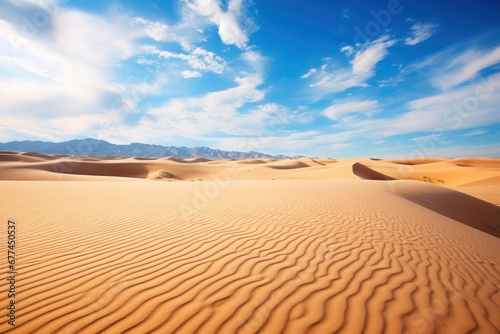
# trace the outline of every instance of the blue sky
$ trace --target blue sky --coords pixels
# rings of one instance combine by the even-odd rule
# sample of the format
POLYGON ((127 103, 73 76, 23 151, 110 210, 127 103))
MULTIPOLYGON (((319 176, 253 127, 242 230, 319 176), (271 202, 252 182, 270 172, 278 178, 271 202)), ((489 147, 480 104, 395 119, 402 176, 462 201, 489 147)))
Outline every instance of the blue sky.
POLYGON ((59 141, 91 137, 119 144, 136 142, 181 146, 206 146, 220 149, 341 158, 371 156, 386 158, 416 158, 438 156, 500 156, 500 3, 496 1, 429 1, 391 0, 387 1, 275 0, 179 0, 163 1, 3 0, 0 4, 0 141, 27 140, 59 141))

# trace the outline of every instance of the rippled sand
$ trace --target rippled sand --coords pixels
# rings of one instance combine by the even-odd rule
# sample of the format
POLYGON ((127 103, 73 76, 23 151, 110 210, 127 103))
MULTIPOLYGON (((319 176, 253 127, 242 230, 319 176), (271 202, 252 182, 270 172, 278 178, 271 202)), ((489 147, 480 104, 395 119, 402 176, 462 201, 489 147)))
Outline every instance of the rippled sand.
MULTIPOLYGON (((284 161, 193 161, 117 159, 81 159, 4 153, 4 161, 0 166, 0 220, 15 220, 18 227, 17 269, 18 273, 17 326, 13 329, 2 320, 0 332, 17 333, 451 333, 498 333, 500 329, 500 217, 498 184, 500 163, 494 159, 484 159, 423 161, 413 165, 401 161, 308 159, 284 161), (466 194, 479 194, 484 200, 466 194)), ((7 304, 7 280, 2 280, 0 288, 1 305, 7 304)), ((2 235, 6 236, 6 224, 2 224, 2 235)), ((5 254, 1 254, 0 261, 6 263, 5 254)))

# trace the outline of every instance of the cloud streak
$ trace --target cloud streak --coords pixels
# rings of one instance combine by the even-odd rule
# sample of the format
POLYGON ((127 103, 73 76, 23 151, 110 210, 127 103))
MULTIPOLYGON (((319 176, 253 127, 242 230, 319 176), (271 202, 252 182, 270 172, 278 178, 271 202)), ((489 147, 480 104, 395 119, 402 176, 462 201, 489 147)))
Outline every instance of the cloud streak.
POLYGON ((360 113, 369 114, 375 112, 379 107, 379 102, 376 100, 369 100, 365 101, 351 101, 338 103, 334 103, 324 110, 324 115, 333 120, 337 120, 341 117, 351 113, 360 113))
POLYGON ((341 49, 347 56, 351 56, 350 66, 334 66, 329 57, 320 68, 313 68, 300 77, 303 79, 309 79, 313 82, 308 86, 318 91, 322 95, 332 93, 341 92, 353 87, 364 87, 368 86, 367 81, 375 75, 375 66, 388 55, 388 48, 396 44, 396 40, 392 39, 387 35, 384 35, 374 41, 355 47, 349 46, 341 49))
POLYGON ((468 49, 451 57, 452 59, 445 62, 443 58, 449 58, 451 52, 440 53, 437 60, 439 64, 445 64, 440 66, 437 71, 438 74, 432 79, 432 83, 443 90, 448 90, 476 78, 480 72, 493 66, 500 64, 500 47, 480 50, 474 48, 468 49))
POLYGON ((431 23, 415 23, 411 28, 411 35, 405 39, 405 44, 412 46, 416 45, 428 39, 437 31, 438 25, 431 23))

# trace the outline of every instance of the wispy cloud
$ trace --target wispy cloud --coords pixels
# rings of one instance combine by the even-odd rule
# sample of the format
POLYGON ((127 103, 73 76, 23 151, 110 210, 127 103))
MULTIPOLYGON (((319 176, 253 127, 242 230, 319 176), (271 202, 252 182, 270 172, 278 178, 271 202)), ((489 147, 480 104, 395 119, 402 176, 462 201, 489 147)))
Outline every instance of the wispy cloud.
POLYGON ((368 45, 363 49, 357 52, 352 62, 352 73, 359 78, 360 82, 363 82, 372 77, 374 74, 376 64, 386 57, 388 53, 388 48, 394 45, 396 41, 389 38, 386 34, 368 45))
POLYGON ((430 65, 437 65, 432 80, 433 84, 445 90, 458 86, 477 77, 480 72, 490 67, 500 64, 500 47, 480 49, 474 46, 463 51, 447 50, 432 58, 430 65))
POLYGON ((171 52, 172 51, 165 51, 155 50, 151 53, 156 54, 166 60, 171 59, 179 59, 183 60, 193 68, 193 69, 211 72, 220 74, 226 69, 227 65, 225 61, 220 57, 216 55, 212 52, 204 49, 200 47, 198 47, 188 54, 171 52))
POLYGON ((468 132, 462 135, 465 137, 470 137, 482 135, 488 133, 488 131, 484 130, 476 130, 468 132))
POLYGON ((413 46, 422 42, 428 39, 437 31, 438 25, 431 23, 415 23, 411 28, 411 35, 405 39, 405 44, 413 46))
MULTIPOLYGON (((444 92, 411 101, 406 104, 408 111, 390 118, 381 118, 371 119, 353 124, 353 131, 359 131, 369 137, 383 138, 420 132, 444 132, 468 129, 494 124, 500 122, 500 113, 498 113, 498 105, 500 105, 500 72, 476 83, 465 86, 452 92, 444 92), (489 88, 490 93, 486 94, 489 88)), ((422 138, 413 138, 417 141, 422 138)))
POLYGON ((370 100, 366 101, 349 101, 345 102, 335 103, 331 105, 323 111, 324 115, 333 120, 337 120, 341 117, 347 114, 352 113, 363 113, 368 114, 372 113, 378 109, 379 105, 378 100, 370 100))
POLYGON ((443 134, 441 133, 433 133, 429 135, 428 135, 411 138, 410 140, 414 142, 419 142, 432 141, 436 141, 443 137, 443 134))
POLYGON ((190 50, 192 47, 191 34, 187 34, 186 27, 182 22, 179 24, 171 26, 165 23, 161 22, 148 20, 144 18, 140 17, 134 17, 132 22, 136 23, 143 28, 147 36, 155 41, 160 42, 178 42, 182 46, 184 50, 190 50))
POLYGON ((389 47, 393 46, 397 40, 391 39, 388 35, 384 35, 374 41, 366 43, 362 45, 344 47, 340 50, 348 56, 351 56, 350 66, 335 66, 331 63, 331 59, 327 58, 323 65, 319 68, 312 68, 305 74, 300 77, 306 79, 311 78, 312 82, 310 86, 318 91, 323 95, 329 93, 340 92, 352 87, 362 87, 367 86, 367 81, 375 75, 375 68, 377 64, 387 56, 389 47))
POLYGON ((449 145, 442 147, 438 146, 433 150, 430 156, 437 157, 444 157, 455 158, 467 156, 468 157, 500 157, 500 146, 495 144, 491 145, 476 145, 472 146, 464 145, 449 145))
POLYGON ((301 76, 300 78, 304 79, 308 78, 317 73, 318 73, 318 70, 315 68, 311 68, 308 72, 301 76))

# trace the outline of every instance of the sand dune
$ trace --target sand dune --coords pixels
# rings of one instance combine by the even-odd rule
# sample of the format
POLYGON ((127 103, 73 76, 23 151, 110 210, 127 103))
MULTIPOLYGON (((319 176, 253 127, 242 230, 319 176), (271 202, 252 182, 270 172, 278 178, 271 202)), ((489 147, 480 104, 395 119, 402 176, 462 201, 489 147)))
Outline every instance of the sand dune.
POLYGON ((394 180, 394 179, 388 176, 378 172, 362 164, 357 162, 358 163, 353 164, 352 169, 353 167, 353 172, 355 175, 368 180, 394 180))
POLYGON ((184 159, 184 161, 195 163, 205 162, 209 162, 213 160, 209 159, 203 158, 193 158, 191 159, 184 159))
POLYGON ((20 153, 21 156, 32 157, 41 158, 45 160, 51 160, 58 159, 58 156, 53 155, 49 155, 33 152, 23 152, 25 153, 20 153))
POLYGON ((465 224, 487 233, 500 238, 500 207, 460 192, 422 182, 417 182, 403 181, 394 185, 394 192, 409 200, 426 208, 465 224))
POLYGON ((483 158, 475 159, 442 159, 396 160, 386 161, 372 158, 343 160, 302 158, 283 160, 261 159, 237 160, 232 159, 220 160, 167 158, 153 159, 109 157, 79 157, 53 156, 34 153, 0 152, 0 180, 101 180, 119 177, 162 180, 182 180, 191 181, 210 180, 230 176, 231 180, 354 180, 358 179, 379 180, 413 180, 431 183, 457 190, 500 206, 498 191, 500 184, 500 159, 483 158), (173 177, 159 177, 159 174, 175 176, 173 177))
MULTIPOLYGON (((5 181, 0 189, 1 219, 15 219, 21 228, 18 268, 22 291, 19 298, 19 323, 14 330, 1 325, 2 332, 11 333, 281 333, 463 333, 467 332, 496 333, 500 330, 500 296, 498 288, 500 284, 500 240, 454 219, 453 212, 457 204, 478 205, 475 199, 458 197, 456 192, 434 185, 409 181, 235 181, 216 191, 213 182, 179 182, 167 184, 160 182, 25 182, 5 181), (440 211, 425 205, 436 200, 434 191, 441 191, 440 211), (394 189, 386 185, 395 182, 394 189)), ((494 219, 497 232, 500 214, 497 210, 494 219)), ((0 290, 5 291, 6 283, 1 281, 0 290)))
MULTIPOLYGON (((36 169, 50 172, 74 174, 98 176, 113 176, 130 177, 145 178, 148 174, 147 168, 141 164, 136 164, 128 162, 115 163, 111 161, 100 161, 96 162, 88 161, 81 161, 74 163, 63 161, 57 161, 59 162, 47 163, 40 163, 36 165, 36 169)), ((22 166, 17 166, 16 169, 24 169, 31 170, 34 165, 26 165, 22 166)))
POLYGON ((448 159, 438 158, 424 158, 422 159, 417 159, 405 160, 397 159, 393 160, 389 160, 389 162, 406 165, 419 165, 433 163, 445 161, 448 159))
POLYGON ((270 162, 260 159, 248 159, 244 160, 238 161, 239 164, 264 164, 268 162, 270 162))
POLYGON ((274 169, 292 169, 310 167, 309 165, 301 161, 297 160, 280 160, 282 161, 278 161, 272 162, 267 164, 267 167, 274 169))
POLYGON ((69 157, 44 155, 36 153, 0 152, 0 180, 36 180, 40 178, 47 180, 105 180, 109 178, 124 177, 145 179, 198 181, 225 178, 229 175, 232 180, 280 180, 284 179, 303 180, 354 180, 358 179, 379 180, 415 180, 436 184, 466 193, 500 206, 500 197, 497 190, 500 185, 500 159, 483 158, 475 159, 440 159, 394 160, 386 161, 372 158, 337 160, 325 158, 321 159, 304 158, 284 160, 259 159, 239 160, 230 159, 222 160, 168 158, 152 159, 109 157, 69 157), (176 176, 172 178, 158 177, 159 173, 166 173, 176 176))
MULTIPOLYGON (((431 159, 419 162, 374 160, 369 158, 340 160, 303 158, 277 161, 266 159, 208 161, 204 159, 155 159, 48 156, 0 151, 0 217, 1 221, 14 220, 18 226, 17 268, 18 274, 18 318, 16 328, 0 323, 0 333, 391 333, 500 333, 500 211, 500 159, 431 159)), ((8 281, 0 280, 0 304, 6 305, 8 281)), ((0 262, 7 263, 5 252, 0 252, 0 262)), ((6 236, 6 224, 2 224, 1 233, 6 236)))

